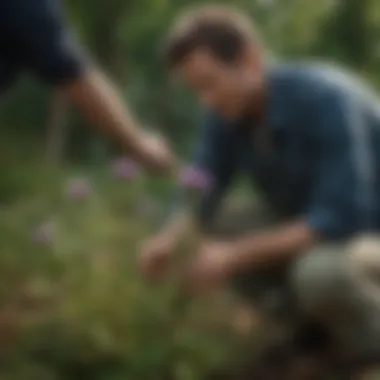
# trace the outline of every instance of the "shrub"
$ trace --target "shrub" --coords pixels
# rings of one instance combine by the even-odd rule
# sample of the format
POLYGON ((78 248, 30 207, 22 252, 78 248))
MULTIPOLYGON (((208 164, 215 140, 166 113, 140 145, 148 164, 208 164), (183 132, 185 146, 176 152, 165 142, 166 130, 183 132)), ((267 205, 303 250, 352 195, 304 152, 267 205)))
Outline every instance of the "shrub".
MULTIPOLYGON (((120 176, 120 165, 117 178, 111 173, 95 180, 82 175, 53 181, 46 175, 45 184, 55 184, 51 186, 32 185, 33 191, 9 204, 0 216, 1 249, 0 262, 0 295, 3 307, 0 316, 0 329, 9 331, 9 338, 0 343, 8 358, 1 377, 8 380, 39 379, 78 379, 87 378, 103 380, 133 379, 178 380, 203 379, 208 372, 233 358, 239 345, 236 336, 223 327, 221 320, 229 318, 227 309, 217 313, 210 302, 204 303, 183 298, 174 279, 159 285, 146 284, 140 276, 136 262, 136 252, 139 242, 153 227, 154 215, 160 207, 160 200, 151 196, 151 189, 161 188, 161 194, 170 194, 169 185, 160 181, 148 180, 141 176, 120 176), (149 201, 151 213, 142 212, 142 206, 149 201)), ((36 175, 35 180, 40 181, 41 177, 36 175)))

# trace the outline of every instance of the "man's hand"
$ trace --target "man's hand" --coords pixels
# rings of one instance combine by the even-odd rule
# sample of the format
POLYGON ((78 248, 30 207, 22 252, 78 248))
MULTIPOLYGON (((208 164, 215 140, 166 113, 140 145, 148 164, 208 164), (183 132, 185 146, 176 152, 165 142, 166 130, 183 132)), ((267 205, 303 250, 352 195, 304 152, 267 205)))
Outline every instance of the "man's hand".
POLYGON ((243 273, 251 268, 261 268, 279 262, 286 262, 310 247, 316 239, 314 234, 304 222, 297 222, 280 227, 277 229, 245 236, 231 242, 215 241, 206 242, 202 244, 189 270, 187 278, 187 283, 191 289, 205 292, 217 289, 235 274, 243 273))
POLYGON ((171 259, 175 249, 173 242, 169 238, 162 236, 158 236, 144 243, 141 250, 140 255, 140 266, 143 273, 145 275, 150 279, 155 280, 161 280, 168 272, 169 267, 171 263, 171 259))
POLYGON ((235 249, 233 243, 221 242, 206 242, 201 245, 199 250, 191 263, 187 274, 186 283, 187 286, 190 290, 200 292, 209 292, 219 289, 234 273, 234 260, 235 249))
POLYGON ((146 168, 152 172, 160 174, 167 172, 171 169, 175 170, 175 159, 170 149, 164 139, 159 136, 152 134, 142 133, 140 142, 132 149, 134 153, 135 158, 146 168))

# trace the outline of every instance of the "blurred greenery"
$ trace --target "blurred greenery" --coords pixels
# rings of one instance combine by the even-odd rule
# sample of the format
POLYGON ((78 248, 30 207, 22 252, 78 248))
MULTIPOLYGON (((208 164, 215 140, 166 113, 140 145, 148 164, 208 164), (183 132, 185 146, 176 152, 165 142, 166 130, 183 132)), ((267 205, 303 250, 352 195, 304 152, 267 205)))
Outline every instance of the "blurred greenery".
MULTIPOLYGON (((107 165, 115 152, 98 136, 86 129, 84 121, 62 100, 32 77, 26 76, 1 103, 2 126, 0 144, 2 175, 0 181, 0 306, 1 356, 0 377, 5 380, 38 380, 80 379, 107 380, 136 379, 191 380, 206 379, 209 372, 229 364, 240 356, 251 342, 259 342, 259 335, 241 334, 241 317, 227 300, 186 300, 178 294, 175 278, 162 285, 144 283, 137 269, 136 249, 141 239, 159 224, 162 212, 171 194, 171 186, 163 181, 141 178, 130 181, 121 181, 113 177, 107 165), (82 200, 67 192, 68 180, 77 176, 88 182, 89 190, 82 200)), ((182 0, 67 0, 68 14, 80 39, 94 58, 116 83, 130 105, 147 126, 169 137, 178 153, 187 157, 199 120, 199 110, 191 95, 171 82, 159 60, 156 46, 171 20, 182 8, 206 1, 182 0)), ((220 0, 240 7, 253 17, 273 53, 286 58, 314 57, 336 61, 361 74, 372 84, 380 87, 380 2, 376 0, 220 0)))
MULTIPOLYGON (((238 347, 243 347, 243 339, 239 344, 238 335, 230 323, 235 317, 224 304, 202 300, 195 301, 181 297, 174 277, 162 286, 142 282, 138 272, 135 254, 137 244, 155 225, 152 221, 159 221, 158 208, 143 209, 149 199, 153 206, 152 194, 157 186, 162 186, 159 180, 136 179, 124 182, 104 175, 103 182, 83 177, 92 187, 82 198, 67 190, 68 183, 65 176, 50 182, 42 182, 40 177, 35 178, 35 187, 16 201, 9 202, 1 211, 0 224, 1 235, 0 278, 0 330, 5 334, 0 346, 6 364, 1 375, 4 379, 31 379, 30 370, 37 378, 50 379, 153 379, 200 379, 208 372, 236 357, 238 347)), ((44 172, 46 179, 58 176, 44 172)))

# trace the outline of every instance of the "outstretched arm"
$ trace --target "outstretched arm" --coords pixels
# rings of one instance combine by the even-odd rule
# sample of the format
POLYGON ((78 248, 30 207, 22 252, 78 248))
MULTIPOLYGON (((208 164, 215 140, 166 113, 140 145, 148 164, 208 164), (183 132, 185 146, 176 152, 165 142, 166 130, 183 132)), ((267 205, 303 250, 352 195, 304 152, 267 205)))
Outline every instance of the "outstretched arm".
POLYGON ((127 150, 149 168, 162 171, 169 170, 172 164, 172 157, 169 150, 162 141, 155 140, 142 131, 138 123, 123 104, 122 100, 115 87, 84 55, 78 47, 66 27, 59 0, 4 0, 0 6, 2 17, 3 28, 12 39, 15 48, 20 59, 46 82, 57 87, 64 92, 86 118, 108 136, 114 138, 123 148, 127 150))

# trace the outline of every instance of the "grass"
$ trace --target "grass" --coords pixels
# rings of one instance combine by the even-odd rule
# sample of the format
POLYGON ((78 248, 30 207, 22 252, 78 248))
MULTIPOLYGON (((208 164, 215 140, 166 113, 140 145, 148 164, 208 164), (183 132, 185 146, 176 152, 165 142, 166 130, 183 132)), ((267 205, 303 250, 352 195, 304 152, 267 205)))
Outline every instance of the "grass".
POLYGON ((37 167, 13 172, 14 180, 3 186, 4 206, 0 211, 0 233, 2 237, 0 244, 0 331, 2 335, 0 350, 7 362, 0 372, 0 377, 5 380, 44 379, 49 380, 89 378, 95 380, 142 379, 158 379, 192 380, 203 379, 208 372, 232 360, 242 345, 238 334, 231 329, 230 319, 234 317, 229 306, 219 301, 210 302, 187 300, 181 297, 174 282, 157 285, 145 283, 139 272, 136 258, 139 241, 150 233, 160 219, 162 205, 171 192, 169 185, 161 181, 141 178, 125 181, 112 177, 106 170, 90 178, 81 173, 81 178, 90 184, 90 192, 80 199, 68 193, 68 173, 50 173, 37 167), (152 196, 158 192, 160 201, 152 196), (148 204, 158 207, 144 208, 148 204))

